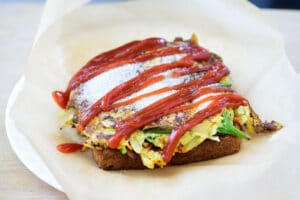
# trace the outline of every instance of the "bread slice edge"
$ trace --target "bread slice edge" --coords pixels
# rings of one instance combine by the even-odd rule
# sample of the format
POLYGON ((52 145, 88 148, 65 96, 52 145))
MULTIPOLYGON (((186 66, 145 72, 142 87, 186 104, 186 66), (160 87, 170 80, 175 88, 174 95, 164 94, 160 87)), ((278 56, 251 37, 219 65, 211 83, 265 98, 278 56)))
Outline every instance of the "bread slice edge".
MULTIPOLYGON (((227 136, 220 136, 220 141, 218 142, 210 140, 206 140, 202 143, 193 149, 188 152, 184 153, 176 153, 168 165, 181 165, 185 164, 213 159, 218 158, 236 153, 240 150, 241 144, 240 138, 233 136, 225 135, 227 136)), ((99 167, 105 170, 145 169, 147 168, 143 164, 139 155, 133 152, 130 153, 130 157, 128 154, 122 155, 119 150, 106 148, 101 150, 93 150, 93 155, 94 159, 99 167)))

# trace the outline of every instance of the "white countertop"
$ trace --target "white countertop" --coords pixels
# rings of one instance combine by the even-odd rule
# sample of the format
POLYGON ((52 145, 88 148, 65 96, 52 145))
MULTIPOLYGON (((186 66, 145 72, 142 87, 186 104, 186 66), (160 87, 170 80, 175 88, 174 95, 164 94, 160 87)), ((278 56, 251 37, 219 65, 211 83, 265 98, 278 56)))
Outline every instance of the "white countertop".
MULTIPOLYGON (((7 4, 0 4, 0 55, 1 61, 0 70, 1 82, 0 87, 1 91, 0 102, 0 134, 0 199, 26 199, 35 200, 33 199, 44 200, 57 199, 62 200, 67 198, 64 194, 47 185, 32 174, 18 159, 12 150, 8 142, 4 125, 5 113, 5 109, 8 97, 15 83, 20 77, 23 72, 24 66, 27 60, 43 9, 43 5, 37 4, 5 3, 7 4)), ((285 39, 287 54, 296 70, 300 73, 300 58, 299 54, 300 46, 300 11, 286 10, 264 10, 265 14, 270 17, 285 39)))

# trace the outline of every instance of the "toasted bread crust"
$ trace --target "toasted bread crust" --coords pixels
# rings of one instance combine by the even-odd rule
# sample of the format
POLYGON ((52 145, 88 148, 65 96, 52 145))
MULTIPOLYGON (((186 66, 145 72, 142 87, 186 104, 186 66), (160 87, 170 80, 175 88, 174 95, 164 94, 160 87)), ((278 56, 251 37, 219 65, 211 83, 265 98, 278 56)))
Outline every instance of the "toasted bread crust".
MULTIPOLYGON (((217 142, 209 140, 204 141, 204 142, 190 151, 186 153, 176 153, 169 164, 170 165, 180 165, 195 162, 203 161, 217 158, 236 153, 240 150, 241 139, 233 136, 220 136, 220 142, 217 142)), ((143 164, 139 156, 132 152, 130 156, 126 155, 122 155, 119 150, 109 149, 105 149, 101 150, 94 150, 93 153, 94 158, 99 167, 105 170, 111 170, 134 169, 144 169, 146 168, 143 164)))

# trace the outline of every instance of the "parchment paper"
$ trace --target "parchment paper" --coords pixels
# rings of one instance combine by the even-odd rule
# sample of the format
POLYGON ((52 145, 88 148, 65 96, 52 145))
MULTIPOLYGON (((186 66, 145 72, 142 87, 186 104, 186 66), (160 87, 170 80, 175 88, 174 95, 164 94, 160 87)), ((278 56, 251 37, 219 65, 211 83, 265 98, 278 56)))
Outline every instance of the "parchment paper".
POLYGON ((17 99, 11 114, 15 120, 16 125, 30 141, 37 150, 70 199, 214 199, 297 199, 299 195, 300 161, 298 153, 300 149, 299 123, 298 114, 300 110, 298 105, 300 82, 299 74, 294 71, 285 54, 282 38, 269 24, 258 9, 244 1, 207 1, 154 0, 150 1, 139 1, 101 5, 90 5, 79 8, 56 21, 51 26, 40 33, 30 56, 25 75, 26 81, 24 89, 17 99), (67 155, 57 152, 55 148, 58 143, 71 141, 64 131, 60 131, 57 116, 60 110, 51 97, 51 91, 65 88, 71 75, 96 54, 132 40, 152 36, 157 36, 172 39, 176 36, 188 37, 194 32, 198 34, 201 45, 222 56, 226 65, 231 69, 234 88, 249 99, 256 111, 265 119, 274 119, 283 123, 285 128, 274 134, 255 137, 250 142, 243 142, 241 151, 234 155, 215 160, 187 165, 156 170, 128 171, 103 171, 98 168, 88 153, 78 153, 67 155))

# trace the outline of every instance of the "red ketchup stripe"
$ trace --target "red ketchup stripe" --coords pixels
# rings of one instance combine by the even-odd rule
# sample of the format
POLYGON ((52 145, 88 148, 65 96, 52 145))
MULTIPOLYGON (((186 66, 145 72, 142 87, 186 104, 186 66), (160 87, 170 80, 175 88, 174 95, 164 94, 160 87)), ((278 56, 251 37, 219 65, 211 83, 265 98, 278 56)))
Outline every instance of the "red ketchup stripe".
POLYGON ((199 67, 187 68, 180 70, 179 70, 172 72, 172 77, 178 77, 191 74, 196 73, 204 72, 209 70, 213 68, 212 67, 211 65, 207 65, 205 66, 199 67))
MULTIPOLYGON (((211 101, 216 99, 216 97, 223 96, 224 96, 224 94, 220 92, 233 92, 233 90, 229 88, 221 87, 217 87, 219 88, 215 88, 215 91, 214 89, 213 93, 219 93, 218 95, 208 96, 194 103, 187 105, 180 106, 175 108, 169 111, 171 112, 168 113, 173 113, 180 112, 193 109, 206 102, 211 101)), ((212 93, 212 92, 209 92, 205 93, 201 93, 199 96, 207 94, 212 93)))
MULTIPOLYGON (((155 94, 152 93, 146 93, 148 94, 144 94, 128 100, 118 103, 116 103, 110 106, 109 108, 112 109, 123 106, 131 104, 145 97, 150 96, 155 94)), ((164 79, 165 79, 165 76, 161 75, 157 76, 156 76, 145 81, 142 86, 144 88, 155 83, 159 82, 164 79)))
POLYGON ((204 76, 198 79, 190 81, 190 82, 182 84, 183 85, 179 85, 174 89, 179 89, 191 87, 199 87, 214 83, 218 82, 225 76, 229 74, 229 71, 226 66, 221 63, 214 63, 211 70, 207 72, 204 76))
POLYGON ((205 119, 209 117, 217 114, 221 112, 224 108, 228 107, 235 108, 241 105, 245 105, 247 104, 245 99, 239 95, 235 94, 228 94, 221 97, 216 97, 214 102, 212 103, 206 108, 202 110, 195 114, 195 116, 182 125, 176 128, 171 134, 165 147, 164 147, 162 156, 165 162, 167 162, 167 163, 171 160, 177 146, 181 137, 182 137, 184 133, 203 121, 205 119))
POLYGON ((143 94, 128 100, 120 102, 121 103, 116 103, 111 106, 112 109, 123 106, 129 105, 134 103, 144 98, 149 97, 155 95, 156 95, 167 92, 172 90, 172 87, 166 87, 146 93, 143 94))

